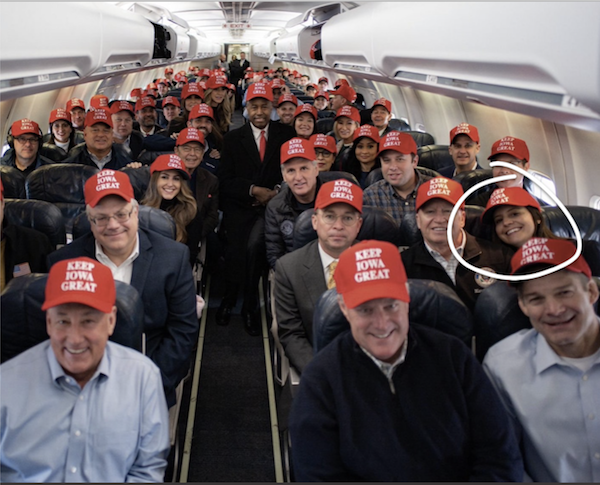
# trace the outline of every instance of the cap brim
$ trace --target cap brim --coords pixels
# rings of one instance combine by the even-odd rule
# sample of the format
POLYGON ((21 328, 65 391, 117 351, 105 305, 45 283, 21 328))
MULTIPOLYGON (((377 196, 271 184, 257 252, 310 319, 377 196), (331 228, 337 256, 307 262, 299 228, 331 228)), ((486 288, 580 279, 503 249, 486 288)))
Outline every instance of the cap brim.
POLYGON ((389 298, 399 300, 406 302, 410 302, 410 298, 407 287, 405 283, 392 283, 386 280, 376 284, 366 285, 347 292, 343 294, 344 302, 348 308, 352 309, 362 304, 372 300, 383 298, 389 298))
POLYGON ((103 313, 110 313, 115 303, 110 304, 105 302, 102 305, 99 301, 97 296, 88 292, 83 293, 77 292, 67 292, 53 298, 45 301, 41 309, 45 311, 49 309, 60 305, 74 303, 86 305, 103 313))

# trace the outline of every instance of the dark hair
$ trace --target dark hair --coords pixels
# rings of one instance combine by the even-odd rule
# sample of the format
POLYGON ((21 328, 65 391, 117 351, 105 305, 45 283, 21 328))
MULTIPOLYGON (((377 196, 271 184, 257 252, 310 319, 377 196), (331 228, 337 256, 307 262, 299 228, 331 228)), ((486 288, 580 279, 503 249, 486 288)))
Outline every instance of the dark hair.
MULTIPOLYGON (((362 167, 360 162, 356 156, 356 148, 360 140, 364 138, 371 138, 363 136, 354 140, 353 144, 350 150, 346 163, 342 168, 342 170, 351 173, 360 181, 362 173, 362 167)), ((376 155, 375 157, 374 164, 370 171, 381 167, 380 157, 376 155)), ((376 143, 378 146, 380 145, 376 143)))

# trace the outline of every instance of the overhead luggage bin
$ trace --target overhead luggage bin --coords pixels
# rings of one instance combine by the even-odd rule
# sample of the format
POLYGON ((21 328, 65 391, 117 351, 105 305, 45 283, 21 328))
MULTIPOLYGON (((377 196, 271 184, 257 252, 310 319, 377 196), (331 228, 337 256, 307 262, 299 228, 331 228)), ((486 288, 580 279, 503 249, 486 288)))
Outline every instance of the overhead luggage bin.
POLYGON ((322 43, 325 62, 337 69, 378 73, 402 85, 526 114, 585 129, 600 131, 600 4, 593 2, 530 2, 504 3, 500 2, 424 3, 415 2, 383 3, 368 3, 331 19, 322 27, 322 43))
POLYGON ((98 3, 62 2, 53 3, 3 2, 2 7, 2 27, 0 31, 0 92, 4 100, 39 92, 41 86, 48 90, 73 85, 86 79, 90 80, 122 72, 138 69, 152 59, 154 44, 154 32, 151 24, 141 16, 115 7, 109 4, 98 3), (72 29, 56 28, 53 19, 69 19, 70 23, 80 26, 82 35, 74 34, 72 29))
POLYGON ((189 59, 207 59, 219 56, 221 52, 221 46, 218 44, 210 42, 206 37, 199 33, 188 31, 187 33, 190 42, 188 56, 189 59))
POLYGON ((167 20, 158 23, 165 28, 169 35, 166 36, 166 46, 170 53, 169 61, 179 61, 187 59, 190 48, 190 38, 187 33, 187 29, 167 20))
POLYGON ((252 51, 253 55, 265 59, 269 59, 276 54, 276 38, 268 39, 262 42, 252 45, 252 51))

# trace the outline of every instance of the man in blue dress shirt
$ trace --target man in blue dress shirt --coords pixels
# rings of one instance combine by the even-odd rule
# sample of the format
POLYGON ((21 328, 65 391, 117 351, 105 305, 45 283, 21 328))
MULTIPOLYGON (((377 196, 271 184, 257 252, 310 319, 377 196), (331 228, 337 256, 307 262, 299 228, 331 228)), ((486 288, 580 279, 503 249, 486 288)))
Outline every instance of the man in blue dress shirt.
POLYGON ((26 351, 0 366, 0 388, 2 397, 0 411, 0 482, 163 482, 169 448, 169 425, 167 408, 159 369, 151 360, 138 352, 108 341, 116 323, 116 293, 114 280, 110 268, 88 257, 60 261, 50 269, 42 310, 46 310, 46 328, 50 338, 26 351))
MULTIPOLYGON (((529 318, 533 328, 522 330, 500 341, 489 350, 484 360, 484 368, 489 374, 507 409, 521 443, 525 471, 534 482, 600 482, 600 322, 593 308, 600 294, 587 262, 580 256, 566 268, 545 276, 518 283, 518 302, 521 309, 529 318)), ((530 273, 561 264, 573 256, 576 248, 570 241, 556 239, 534 238, 524 244, 514 256, 511 263, 513 274, 530 273)))

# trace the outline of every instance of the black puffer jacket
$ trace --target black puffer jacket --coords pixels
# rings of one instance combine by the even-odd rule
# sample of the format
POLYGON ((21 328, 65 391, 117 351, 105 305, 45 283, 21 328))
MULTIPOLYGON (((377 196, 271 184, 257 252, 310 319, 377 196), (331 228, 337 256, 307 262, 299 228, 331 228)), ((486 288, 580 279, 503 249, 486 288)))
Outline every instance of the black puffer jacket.
MULTIPOLYGON (((275 268, 275 265, 278 258, 293 250, 293 233, 295 222, 298 216, 305 210, 298 207, 298 203, 288 185, 284 184, 280 192, 268 204, 266 208, 265 219, 265 238, 267 259, 271 268, 275 268)), ((315 198, 322 183, 318 177, 315 198)), ((314 200, 311 206, 314 207, 314 200)))
MULTIPOLYGON (((130 157, 131 152, 119 144, 113 143, 112 146, 112 159, 102 169, 107 169, 118 170, 126 166, 132 161, 130 157)), ((80 164, 97 167, 96 163, 91 158, 86 147, 85 143, 78 145, 69 151, 69 158, 65 159, 65 163, 71 163, 80 164)))

